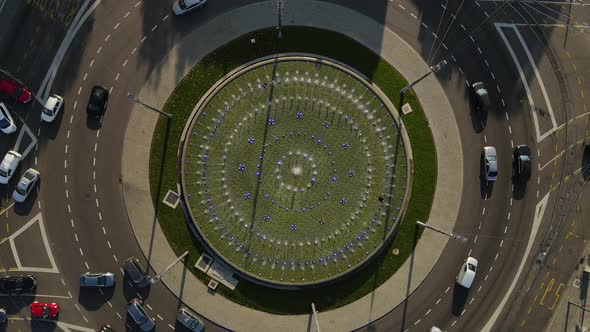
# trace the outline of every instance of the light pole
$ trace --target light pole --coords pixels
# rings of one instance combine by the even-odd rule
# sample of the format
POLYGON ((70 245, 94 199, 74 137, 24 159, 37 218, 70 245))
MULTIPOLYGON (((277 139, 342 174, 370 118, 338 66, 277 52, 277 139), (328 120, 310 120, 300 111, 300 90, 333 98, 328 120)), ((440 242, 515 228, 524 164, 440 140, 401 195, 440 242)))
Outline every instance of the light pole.
POLYGON ((161 280, 162 276, 168 272, 171 268, 185 257, 188 253, 188 251, 186 251, 168 266, 161 272, 151 278, 150 281, 151 284, 154 284, 161 280))
POLYGON ((447 232, 434 227, 420 221, 416 221, 416 224, 425 228, 427 228, 435 231, 448 236, 453 239, 457 240, 461 242, 467 242, 468 238, 464 236, 458 234, 452 233, 447 232))
POLYGON ((282 17, 283 13, 284 3, 285 0, 276 0, 276 7, 278 18, 278 23, 277 27, 278 33, 278 38, 281 39, 282 39, 282 30, 281 32, 282 24, 282 17))
POLYGON ((407 86, 400 90, 400 94, 402 95, 410 89, 416 84, 430 75, 430 74, 438 72, 440 70, 445 67, 448 63, 446 60, 442 60, 442 61, 433 66, 430 67, 431 70, 416 80, 412 82, 407 86))
POLYGON ((128 99, 149 109, 167 117, 169 119, 173 118, 172 117, 172 114, 167 113, 160 110, 147 104, 142 101, 135 95, 131 93, 128 93, 127 95, 128 99))

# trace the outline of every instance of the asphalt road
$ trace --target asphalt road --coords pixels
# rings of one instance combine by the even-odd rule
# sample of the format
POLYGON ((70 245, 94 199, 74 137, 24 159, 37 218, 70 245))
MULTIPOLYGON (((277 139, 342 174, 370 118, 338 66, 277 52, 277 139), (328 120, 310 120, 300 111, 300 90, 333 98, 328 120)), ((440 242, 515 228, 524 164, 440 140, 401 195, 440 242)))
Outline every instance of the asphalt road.
MULTIPOLYGON (((138 246, 126 217, 119 180, 123 137, 127 124, 130 106, 125 93, 137 91, 172 45, 202 22, 222 12, 253 1, 213 1, 204 11, 179 19, 170 16, 170 2, 145 1, 138 4, 105 0, 99 4, 76 36, 57 74, 52 91, 60 91, 66 102, 65 109, 55 123, 42 125, 38 119, 39 104, 10 106, 38 136, 39 147, 32 150, 22 167, 37 166, 43 177, 39 196, 26 207, 12 207, 0 216, 7 237, 41 211, 59 274, 39 273, 38 297, 55 295, 63 309, 59 319, 77 325, 95 327, 108 323, 121 330, 126 327, 125 304, 137 293, 123 280, 120 266, 127 257, 134 256, 145 259, 138 246), (76 276, 88 270, 117 272, 117 288, 107 293, 79 291, 76 276), (90 89, 96 83, 112 89, 106 115, 101 123, 87 121, 84 110, 90 89)), ((451 64, 438 74, 453 107, 463 142, 465 190, 455 232, 469 236, 469 243, 450 242, 439 262, 425 281, 409 299, 385 317, 368 326, 366 330, 416 329, 423 330, 435 325, 448 329, 481 329, 513 279, 531 229, 536 203, 546 194, 556 190, 564 165, 554 164, 540 170, 536 168, 526 189, 512 195, 511 156, 513 144, 528 144, 534 152, 539 150, 538 161, 543 166, 568 145, 559 132, 538 144, 518 73, 504 43, 489 22, 476 29, 500 5, 496 3, 466 3, 459 9, 460 1, 442 1, 446 6, 434 6, 428 1, 375 1, 368 4, 350 0, 335 1, 385 23, 428 59, 434 54, 432 64, 445 57, 451 64), (500 162, 499 179, 491 188, 480 179, 480 151, 484 145, 496 145, 500 162), (489 88, 496 109, 484 116, 475 113, 468 94, 467 83, 482 80, 489 88), (470 292, 454 286, 454 278, 462 262, 469 254, 480 261, 478 276, 470 292), (446 35, 443 48, 432 43, 446 35)), ((63 22, 48 19, 47 9, 42 10, 35 3, 25 11, 22 38, 12 38, 10 53, 0 56, 0 68, 9 68, 28 85, 38 87, 67 29, 63 22), (35 56, 20 57, 24 49, 35 56)), ((159 282, 143 295, 159 326, 175 325, 175 314, 181 303, 159 282)), ((19 297, 6 303, 17 317, 28 318, 23 308, 33 298, 19 297)), ((569 34, 570 44, 578 45, 568 50, 582 69, 588 57, 569 34)), ((535 36, 522 31, 537 63, 545 58, 541 47, 534 45, 535 36)), ((513 8, 502 8, 493 20, 520 22, 513 8)), ((10 250, 0 245, 3 261, 10 268, 10 250)), ((15 145, 17 138, 0 141, 2 152, 15 145)), ((8 189, 4 189, 2 207, 9 206, 8 189)), ((551 69, 540 66, 544 78, 551 79, 551 69)), ((503 325, 509 330, 521 322, 514 319, 503 325)), ((556 107, 556 120, 559 125, 566 121, 556 107)), ((22 249, 22 255, 39 251, 25 245, 22 249)), ((578 99, 575 116, 585 113, 578 99)), ((544 116, 539 124, 548 128, 551 120, 544 116)), ((573 76, 568 75, 568 85, 579 85, 573 76)), ((554 269, 566 272, 569 261, 554 269)), ((551 99, 560 98, 552 88, 551 99)), ((215 330, 215 324, 208 322, 208 330, 215 330)), ((541 228, 546 227, 550 219, 545 218, 541 228)), ((20 328, 24 321, 12 321, 20 328)), ((508 36, 512 44, 515 36, 508 36)))

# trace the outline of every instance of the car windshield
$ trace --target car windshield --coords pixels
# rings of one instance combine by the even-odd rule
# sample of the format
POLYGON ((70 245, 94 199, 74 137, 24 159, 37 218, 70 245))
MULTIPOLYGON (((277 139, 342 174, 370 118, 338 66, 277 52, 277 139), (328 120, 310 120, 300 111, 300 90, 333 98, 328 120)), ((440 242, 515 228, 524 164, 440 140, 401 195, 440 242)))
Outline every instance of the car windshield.
POLYGON ((180 8, 184 10, 184 9, 188 8, 187 7, 185 3, 184 0, 179 0, 178 3, 180 8))
POLYGON ((26 193, 26 187, 22 186, 24 187, 23 189, 21 186, 17 186, 16 188, 16 192, 22 195, 25 195, 26 193))
POLYGON ((481 96, 484 96, 488 94, 487 90, 482 88, 481 88, 477 90, 476 93, 481 96))
POLYGON ((43 310, 43 316, 49 316, 50 310, 50 308, 48 307, 44 307, 43 310))
POLYGON ((53 114, 53 110, 52 110, 45 108, 44 107, 43 112, 44 114, 52 116, 53 114))
POLYGON ((490 173, 489 171, 489 176, 493 177, 497 176, 497 172, 495 171, 491 171, 490 173))
POLYGON ((476 269, 475 265, 471 264, 468 264, 469 271, 470 270, 475 271, 476 269))
POLYGON ((6 170, 2 169, 0 169, 0 176, 5 177, 7 177, 8 176, 8 172, 6 170))
POLYGON ((496 161, 496 156, 494 155, 488 155, 487 157, 488 161, 496 161))
POLYGON ((0 128, 4 128, 2 129, 9 127, 10 125, 9 121, 5 118, 1 118, 0 121, 0 128))

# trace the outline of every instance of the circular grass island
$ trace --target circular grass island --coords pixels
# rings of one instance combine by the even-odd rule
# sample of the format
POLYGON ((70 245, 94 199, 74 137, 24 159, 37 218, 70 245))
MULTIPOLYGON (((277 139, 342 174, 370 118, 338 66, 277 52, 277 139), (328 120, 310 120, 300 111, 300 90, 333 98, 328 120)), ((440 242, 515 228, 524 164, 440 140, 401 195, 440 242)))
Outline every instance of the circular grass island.
POLYGON ((328 283, 347 274, 365 264, 385 246, 394 234, 406 209, 411 183, 411 155, 408 135, 395 108, 383 93, 360 73, 334 60, 309 54, 284 54, 257 59, 227 74, 203 96, 187 122, 182 149, 181 182, 185 207, 202 240, 216 255, 246 278, 266 285, 297 288, 328 283))

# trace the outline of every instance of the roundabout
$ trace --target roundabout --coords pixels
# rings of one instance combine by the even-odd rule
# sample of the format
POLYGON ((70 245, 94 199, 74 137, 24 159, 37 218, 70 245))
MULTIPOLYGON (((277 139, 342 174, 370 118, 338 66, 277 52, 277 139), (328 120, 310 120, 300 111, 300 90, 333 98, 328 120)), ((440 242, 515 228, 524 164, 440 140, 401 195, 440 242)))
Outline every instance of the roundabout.
POLYGON ((310 55, 281 55, 256 60, 229 73, 202 98, 190 119, 183 143, 181 181, 185 205, 201 237, 215 253, 239 272, 257 281, 282 286, 305 286, 323 283, 347 274, 365 263, 386 245, 401 221, 408 201, 407 194, 412 182, 407 166, 410 162, 409 140, 396 110, 383 93, 358 73, 332 60, 310 55))

